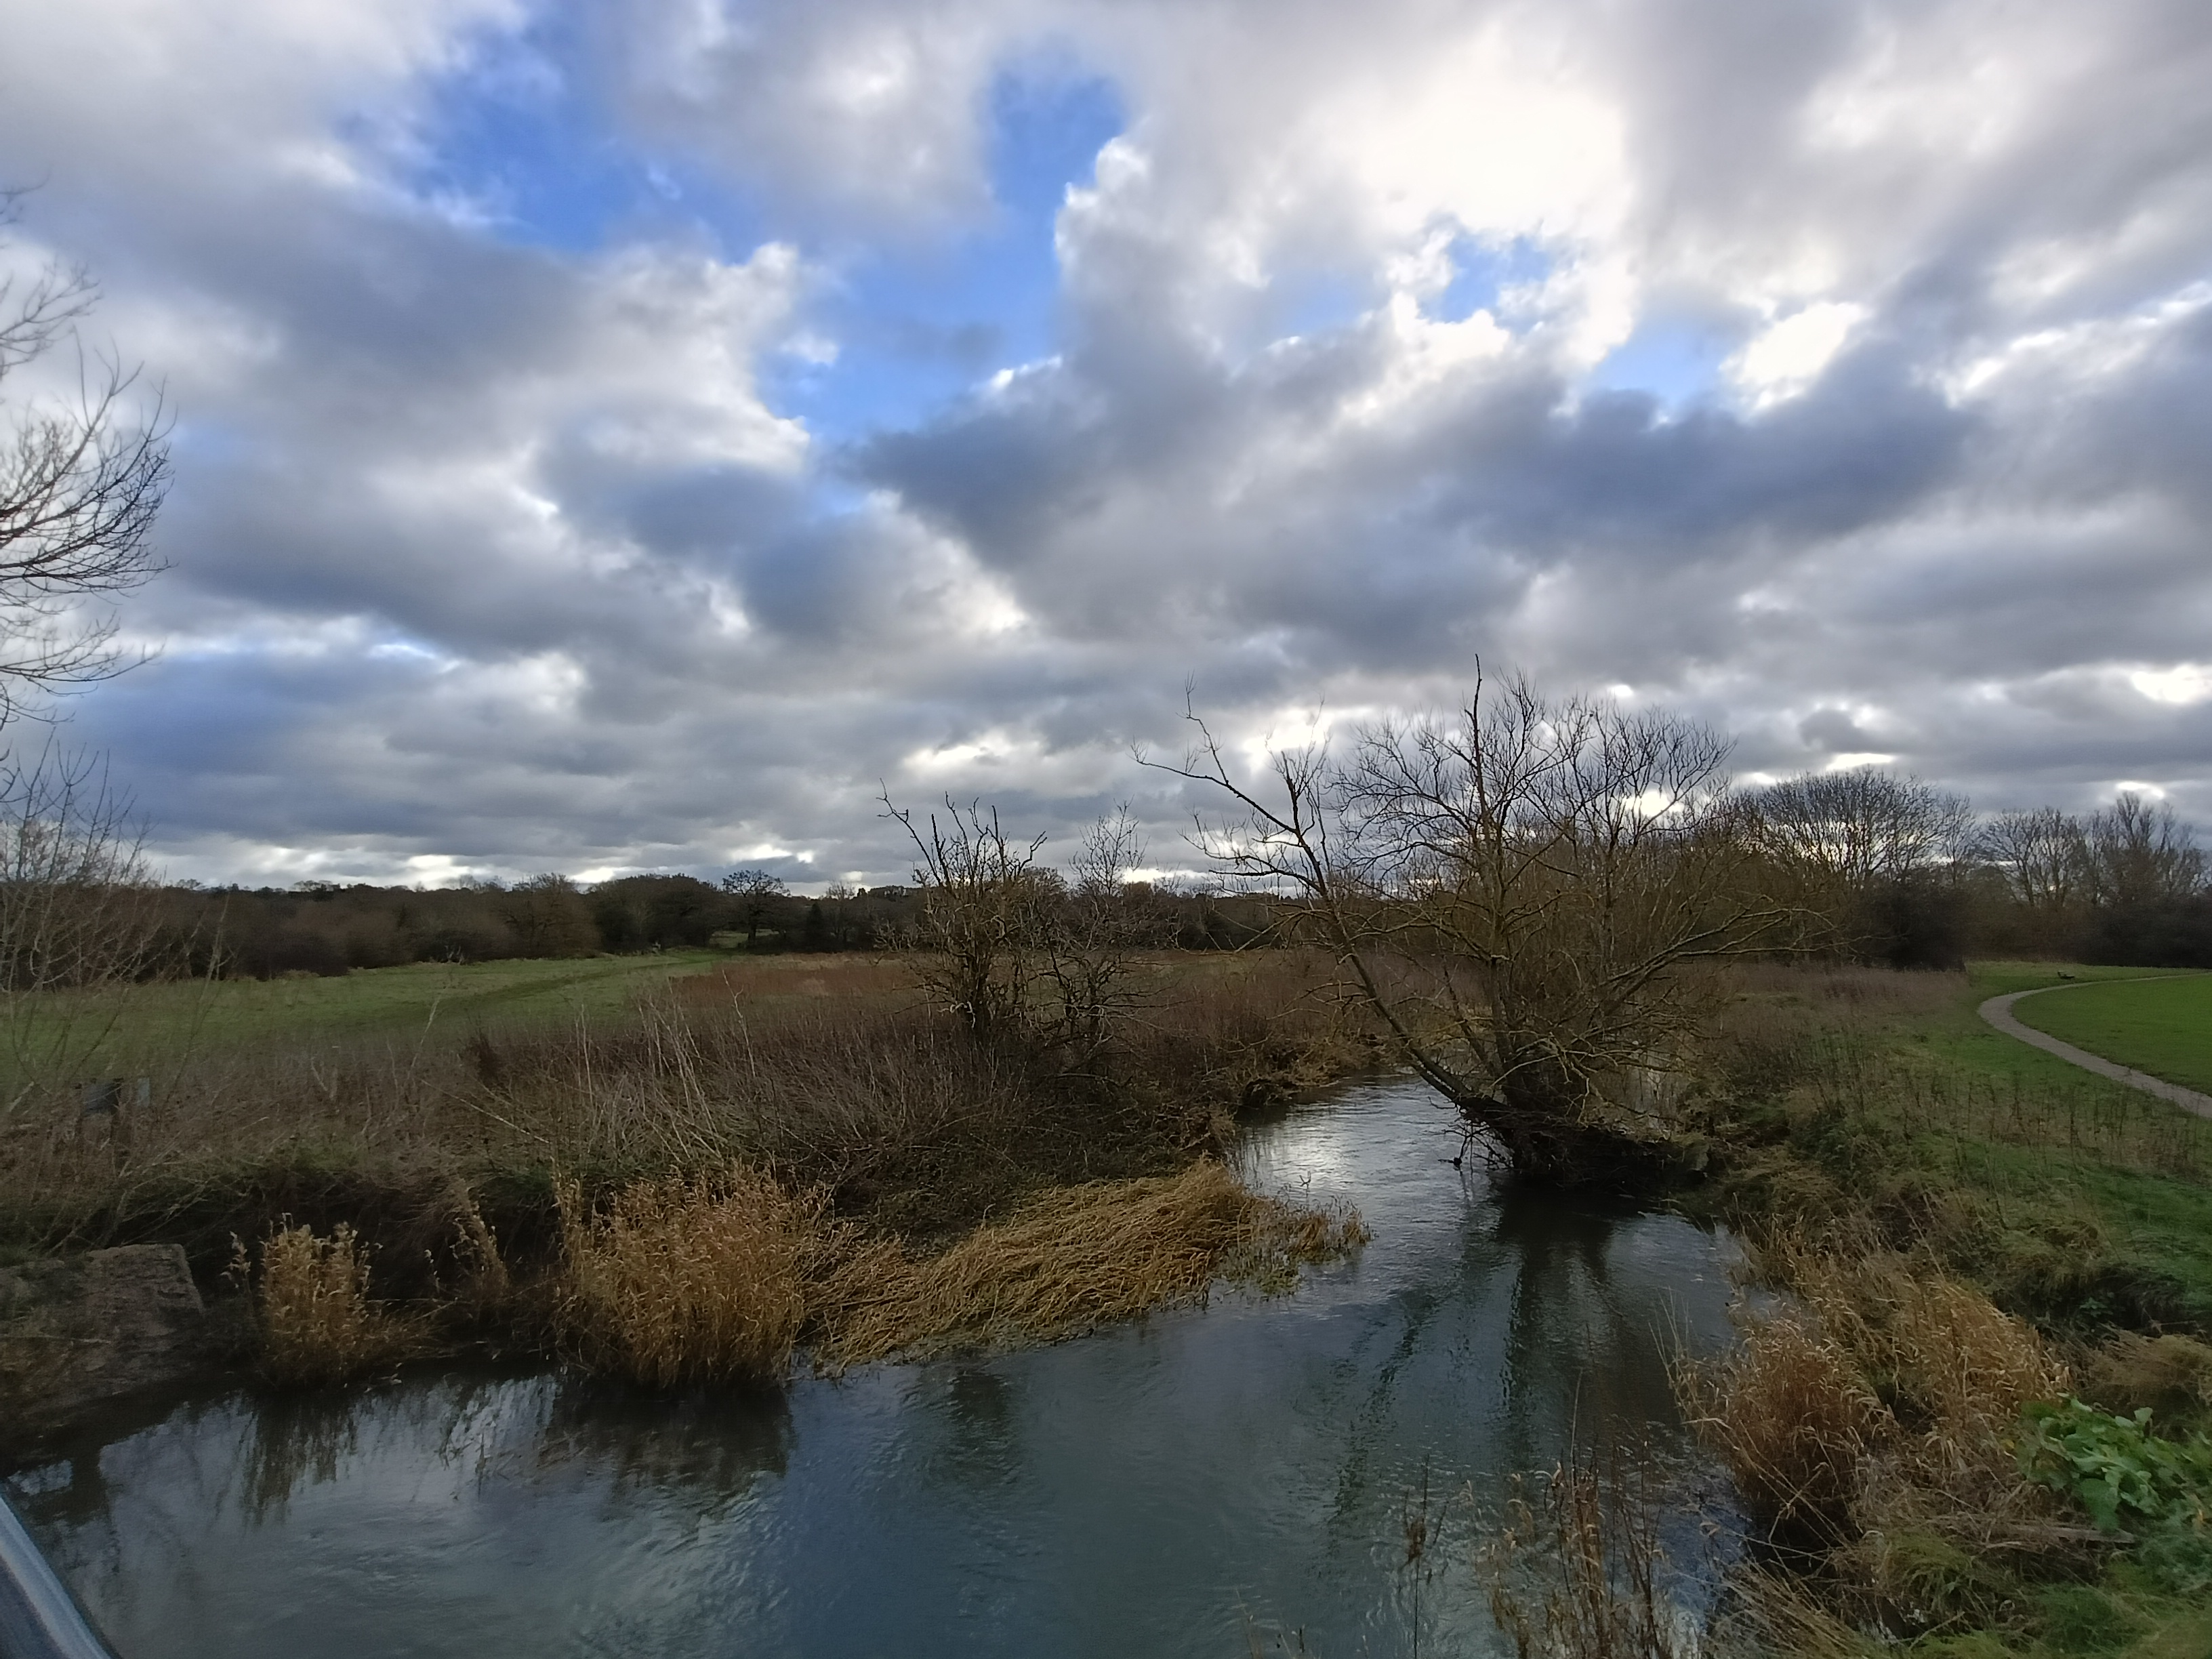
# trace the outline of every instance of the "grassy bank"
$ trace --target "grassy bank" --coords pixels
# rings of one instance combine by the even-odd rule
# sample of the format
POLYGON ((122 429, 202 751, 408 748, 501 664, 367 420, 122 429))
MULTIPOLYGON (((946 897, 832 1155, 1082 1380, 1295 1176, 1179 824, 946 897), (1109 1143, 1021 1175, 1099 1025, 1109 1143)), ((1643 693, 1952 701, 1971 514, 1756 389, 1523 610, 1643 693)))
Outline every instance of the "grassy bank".
MULTIPOLYGON (((1293 952, 1159 957, 1138 965, 1134 1009, 1106 1043, 1079 1054, 981 1042, 924 1000, 909 963, 859 957, 494 965, 439 972, 404 969, 261 988, 178 1036, 181 988, 161 988, 116 1028, 145 1046, 150 1097, 88 1118, 72 1077, 21 1084, 0 1127, 0 1249, 19 1257, 116 1243, 176 1242, 211 1291, 235 1265, 264 1291, 264 1332, 279 1315, 379 1364, 409 1346, 611 1352, 577 1311, 594 1262, 655 1261, 672 1273, 684 1251, 636 1221, 650 1210, 665 1231, 703 1203, 740 1236, 724 1200, 742 1188, 750 1213, 772 1193, 805 1214, 804 1326, 816 1340, 868 1322, 822 1309, 867 1303, 866 1279, 927 1286, 932 1263, 995 1237, 1017 1257, 1051 1249, 991 1229, 1036 1223, 1066 1193, 1123 1182, 1113 1201, 1141 1209, 1149 1182, 1179 1178, 1222 1147, 1237 1112, 1370 1063, 1373 1053, 1327 1000, 1324 965, 1293 952)), ((1095 1285, 1052 1316, 1026 1322, 1040 1335, 1191 1291, 1191 1261, 1227 1271, 1243 1246, 1202 1217, 1183 1230, 1197 1251, 1177 1273, 1137 1273, 1143 1293, 1095 1285)), ((949 1324, 836 1340, 848 1357, 992 1336, 954 1316, 949 1324)), ((273 1369, 305 1378, 348 1369, 314 1362, 312 1335, 273 1369)), ((1098 1230, 1077 1227, 1067 1248, 1094 1249, 1098 1230)))
POLYGON ((2060 980, 2057 968, 1998 964, 1960 975, 1771 968, 1748 973, 1717 1028, 1713 1061, 1726 1103, 1712 1131, 1721 1149, 1717 1180, 1691 1201, 1748 1226, 1778 1215, 1867 1225, 1885 1239, 1932 1249, 2013 1310, 2054 1327, 2087 1332, 2106 1326, 2212 1330, 2212 1123, 2085 1072, 1988 1028, 1974 1012, 1988 995, 2060 980))
MULTIPOLYGON (((1760 1279, 1791 1298, 1747 1320, 1746 1345, 1723 1364, 1684 1376, 1685 1403, 1734 1472, 1759 1530, 1716 1644, 1833 1659, 1905 1650, 1960 1659, 2125 1653, 2138 1659, 2212 1652, 2212 1446, 2196 1437, 2212 1416, 2212 1125, 1991 1031, 1974 1013, 1985 997, 2085 973, 2046 964, 1990 964, 1956 975, 1769 966, 1742 975, 1713 1034, 1715 1180, 1686 1201, 1731 1219, 1751 1242, 1760 1279)), ((2113 984, 2050 998, 2107 998, 2117 1010, 2159 987, 2113 984)))

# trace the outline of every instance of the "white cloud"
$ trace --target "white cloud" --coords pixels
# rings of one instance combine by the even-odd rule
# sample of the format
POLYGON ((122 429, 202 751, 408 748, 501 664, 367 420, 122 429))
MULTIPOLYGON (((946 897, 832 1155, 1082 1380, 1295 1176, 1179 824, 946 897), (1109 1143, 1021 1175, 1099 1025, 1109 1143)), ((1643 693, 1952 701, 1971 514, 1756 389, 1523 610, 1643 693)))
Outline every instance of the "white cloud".
POLYGON ((2212 665, 2187 662, 2160 670, 2138 670, 2129 674, 2130 684, 2145 697, 2157 702, 2184 707, 2212 699, 2212 665))
POLYGON ((1843 301, 1826 301, 1809 305, 1770 325, 1727 362, 1725 371, 1755 408, 1762 409, 1805 391, 1831 363, 1869 313, 1865 306, 1843 301))

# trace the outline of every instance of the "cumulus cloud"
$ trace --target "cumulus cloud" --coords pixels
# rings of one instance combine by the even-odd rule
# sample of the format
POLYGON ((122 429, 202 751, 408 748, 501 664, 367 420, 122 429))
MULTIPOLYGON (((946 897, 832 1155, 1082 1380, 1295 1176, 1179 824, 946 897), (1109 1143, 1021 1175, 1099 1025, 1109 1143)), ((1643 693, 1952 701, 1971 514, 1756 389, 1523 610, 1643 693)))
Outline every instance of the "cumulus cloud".
POLYGON ((181 415, 165 577, 127 617, 160 660, 80 702, 72 733, 113 748, 179 872, 212 877, 689 867, 770 859, 799 879, 901 872, 873 797, 987 793, 1048 828, 1135 795, 1169 862, 1182 800, 1127 762, 1130 742, 1175 744, 1186 683, 1239 744, 1324 705, 1340 716, 1449 698, 1482 660, 1686 708, 1735 728, 1746 770, 1774 774, 1875 753, 1998 805, 2091 802, 2127 779, 2212 816, 2212 22, 2185 0, 2008 7, 1993 0, 1674 0, 1630 9, 1516 0, 1146 0, 785 1, 421 0, 175 9, 94 0, 9 19, 0 150, 40 191, 19 251, 90 261, 108 289, 98 326, 161 380, 181 415), (1123 128, 1026 208, 998 93, 1109 84, 1123 128), (867 340, 927 334, 975 378, 920 410, 839 422, 835 392, 866 376, 867 340), (1045 351, 991 362, 1018 291, 986 244, 1048 266, 1045 351), (900 296, 954 288, 927 319, 900 296))

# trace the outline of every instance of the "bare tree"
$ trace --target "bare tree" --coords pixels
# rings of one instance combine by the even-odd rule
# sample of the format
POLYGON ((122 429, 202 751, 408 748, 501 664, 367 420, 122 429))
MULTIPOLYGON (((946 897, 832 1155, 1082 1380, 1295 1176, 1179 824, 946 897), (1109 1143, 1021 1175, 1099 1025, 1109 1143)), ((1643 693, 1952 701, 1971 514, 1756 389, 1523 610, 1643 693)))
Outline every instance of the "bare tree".
POLYGON ((913 875, 921 901, 912 942, 933 958, 920 971, 927 988, 979 1036, 1019 1031, 1029 1024, 1045 927, 1040 909, 1061 884, 1056 872, 1038 867, 1035 858, 1047 840, 1042 833, 1025 844, 1007 836, 995 808, 946 800, 944 819, 933 811, 922 825, 884 795, 886 813, 906 829, 919 860, 913 875))
POLYGON ((1867 766, 1834 772, 1808 774, 1747 793, 1741 803, 1743 834, 1763 859, 1767 883, 1801 919, 1801 944, 1889 960, 1899 966, 1956 965, 1963 926, 1962 892, 1954 878, 1968 868, 1973 812, 1967 799, 1911 777, 1867 766))
POLYGON ((1125 806, 1091 827, 1073 861, 1073 882, 1036 860, 1048 838, 1042 834, 1024 843, 1007 836, 995 808, 946 800, 946 816, 919 822, 885 799, 887 813, 904 827, 915 848, 919 917, 908 941, 927 953, 919 971, 927 988, 979 1036, 1018 1038, 1078 1066, 1097 1054, 1115 1022, 1139 1004, 1132 974, 1138 951, 1161 933, 1157 909, 1131 895, 1127 878, 1143 855, 1135 825, 1125 806))
MULTIPOLYGON (((131 419, 136 372, 77 349, 75 392, 61 398, 13 399, 7 382, 68 342, 98 297, 95 286, 83 270, 51 267, 27 286, 0 280, 0 405, 10 408, 9 430, 0 440, 0 726, 21 711, 27 700, 108 677, 121 666, 113 619, 78 615, 82 600, 134 588, 158 568, 149 535, 168 480, 169 462, 158 402, 146 419, 131 419)), ((13 222, 21 192, 0 193, 0 225, 13 222)))
POLYGON ((514 933, 520 954, 532 957, 562 957, 591 954, 599 942, 587 903, 572 879, 562 873, 548 872, 518 883, 506 891, 500 910, 514 933))
POLYGON ((2000 873, 2010 898, 2041 917, 2071 918, 2089 902, 2093 879, 2087 836, 2079 819, 2054 807, 1999 814, 1983 825, 1974 842, 1975 855, 2000 873))
POLYGON ((1242 808, 1237 822, 1199 830, 1201 846, 1226 873, 1297 900, 1306 925, 1335 953, 1415 1070, 1495 1139, 1516 1174, 1559 1183, 1640 1179, 1669 1155, 1668 1129, 1644 1085, 1678 1058, 1696 1023, 1698 993, 1685 968, 1741 949, 1773 920, 1772 909, 1740 888, 1741 851, 1723 769, 1729 745, 1706 726, 1662 712, 1632 714, 1583 697, 1553 702, 1519 679, 1496 691, 1480 684, 1455 718, 1382 723, 1361 729, 1340 759, 1319 744, 1278 753, 1266 796, 1237 782, 1206 726, 1176 773, 1221 788, 1242 808))
POLYGON ((1880 879, 1908 876, 1954 859, 1964 851, 1973 814, 1966 798, 1871 765, 1834 772, 1808 774, 1749 793, 1745 829, 1768 856, 1820 884, 1851 890, 1861 890, 1880 879))
MULTIPOLYGON (((745 929, 746 944, 749 947, 755 942, 761 927, 789 894, 786 884, 770 872, 758 868, 740 868, 726 874, 719 883, 721 890, 733 899, 745 929)), ((830 896, 842 896, 833 892, 830 896)))
POLYGON ((2189 825, 2178 822, 2169 805, 2154 805, 2132 792, 2123 792, 2111 807, 2094 813, 2084 831, 2093 901, 2100 907, 2117 910, 2142 909, 2176 904, 2199 896, 2206 888, 2206 860, 2189 825))
POLYGON ((103 1041, 120 1007, 115 995, 162 969, 161 893, 147 866, 126 801, 114 792, 99 763, 47 745, 33 761, 0 758, 0 1016, 6 1028, 10 1111, 26 1091, 68 1080, 103 1041))
POLYGON ((1144 858, 1143 843, 1125 803, 1091 826, 1071 863, 1074 879, 1043 915, 1042 969, 1050 984, 1051 1028, 1047 1039, 1082 1056, 1095 1053, 1106 1040, 1115 1020, 1134 1012, 1142 1000, 1133 976, 1139 950, 1158 943, 1164 929, 1156 907, 1131 890, 1129 877, 1144 858))

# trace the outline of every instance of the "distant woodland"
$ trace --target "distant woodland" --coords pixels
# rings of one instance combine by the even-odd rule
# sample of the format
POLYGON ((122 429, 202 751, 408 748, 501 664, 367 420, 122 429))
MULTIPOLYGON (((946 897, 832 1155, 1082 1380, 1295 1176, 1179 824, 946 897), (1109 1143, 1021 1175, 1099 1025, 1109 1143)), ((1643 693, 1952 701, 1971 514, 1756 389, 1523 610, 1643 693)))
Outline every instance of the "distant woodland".
MULTIPOLYGON (((831 888, 820 897, 790 895, 757 872, 739 872, 718 884, 685 874, 641 874, 586 886, 552 873, 512 884, 480 881, 441 889, 304 882, 288 889, 168 886, 160 890, 164 944, 148 953, 171 972, 264 978, 298 973, 325 975, 421 961, 474 962, 516 957, 557 957, 706 947, 757 951, 832 951, 896 949, 917 917, 918 897, 908 887, 831 888)), ((1133 883, 1123 902, 1148 912, 1149 933, 1167 948, 1230 949, 1257 939, 1269 921, 1264 902, 1224 894, 1175 892, 1133 883)))
MULTIPOLYGON (((1892 967, 1953 968, 1970 956, 2005 956, 2178 967, 2212 967, 2212 874, 2189 826, 2132 795, 2086 817, 2048 809, 1982 817, 1961 797, 1869 768, 1798 779, 1743 793, 1726 832, 1746 843, 1741 878, 1793 909, 1792 950, 1892 967)), ((707 947, 756 951, 891 950, 916 942, 924 892, 915 886, 830 887, 820 896, 793 895, 765 872, 738 870, 714 883, 687 874, 638 874, 587 886, 551 872, 512 884, 477 880, 441 890, 306 881, 288 889, 160 887, 160 944, 142 958, 163 972, 264 978, 297 973, 326 975, 420 961, 466 962, 707 947)), ((1294 933, 1298 904, 1228 886, 1112 883, 1124 935, 1163 949, 1233 950, 1294 933)), ((1020 880, 1042 885, 1043 903, 1073 890, 1054 871, 1024 864, 1020 880)))

